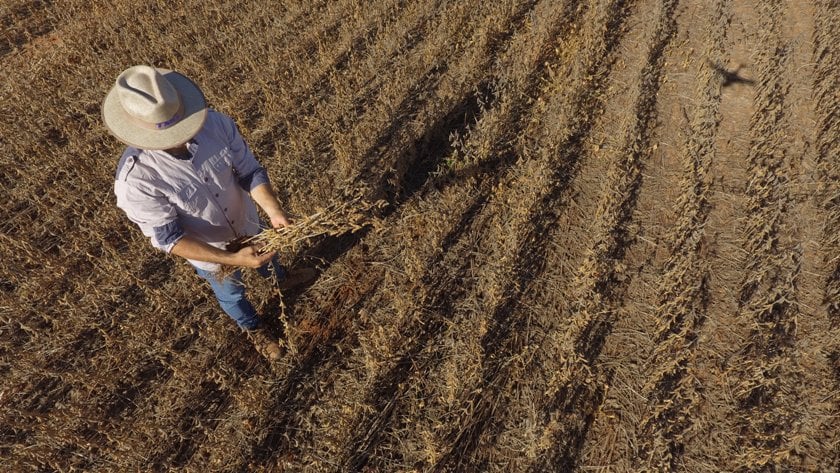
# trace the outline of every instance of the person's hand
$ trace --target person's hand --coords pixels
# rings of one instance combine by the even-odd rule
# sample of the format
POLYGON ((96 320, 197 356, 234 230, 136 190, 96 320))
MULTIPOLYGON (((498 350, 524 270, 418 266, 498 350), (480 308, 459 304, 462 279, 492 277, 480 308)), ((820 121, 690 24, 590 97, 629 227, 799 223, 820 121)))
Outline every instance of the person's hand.
POLYGON ((266 264, 275 254, 275 252, 271 252, 260 254, 259 247, 252 245, 243 248, 233 254, 233 265, 251 268, 259 268, 266 264))
POLYGON ((291 225, 291 221, 282 211, 278 211, 268 216, 269 217, 272 228, 280 228, 285 227, 291 225))

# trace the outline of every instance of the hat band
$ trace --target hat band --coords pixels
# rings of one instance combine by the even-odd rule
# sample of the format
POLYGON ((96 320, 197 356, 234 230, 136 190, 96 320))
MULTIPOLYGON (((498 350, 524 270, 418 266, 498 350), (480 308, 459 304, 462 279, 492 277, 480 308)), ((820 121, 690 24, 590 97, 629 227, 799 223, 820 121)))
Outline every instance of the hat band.
POLYGON ((180 92, 176 90, 179 101, 179 108, 168 120, 161 122, 154 123, 145 121, 133 115, 129 115, 137 126, 149 130, 160 131, 172 127, 184 118, 184 103, 182 98, 180 92))
POLYGON ((159 130, 161 129, 165 129, 170 127, 176 123, 181 120, 183 114, 180 109, 173 117, 166 121, 155 124, 155 128, 159 130))

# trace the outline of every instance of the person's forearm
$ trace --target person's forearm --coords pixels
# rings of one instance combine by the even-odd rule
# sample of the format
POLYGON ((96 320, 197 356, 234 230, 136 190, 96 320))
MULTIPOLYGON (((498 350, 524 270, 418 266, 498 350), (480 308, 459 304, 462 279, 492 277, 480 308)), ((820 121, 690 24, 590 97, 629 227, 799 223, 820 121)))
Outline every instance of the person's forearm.
POLYGON ((277 228, 289 225, 290 221, 281 208, 278 200, 269 183, 265 183, 255 187, 251 192, 252 199, 265 211, 269 218, 272 227, 277 228))
POLYGON ((234 264, 235 254, 215 247, 206 243, 188 236, 184 236, 172 247, 171 253, 184 258, 199 261, 223 264, 234 264))
POLYGON ((270 259, 274 257, 275 252, 268 252, 262 253, 257 247, 252 245, 244 247, 234 253, 223 250, 188 236, 185 236, 176 243, 173 247, 171 253, 188 259, 232 266, 240 266, 254 268, 258 268, 266 264, 270 259))
POLYGON ((269 183, 263 183, 251 190, 251 198, 270 216, 283 213, 278 200, 269 183))

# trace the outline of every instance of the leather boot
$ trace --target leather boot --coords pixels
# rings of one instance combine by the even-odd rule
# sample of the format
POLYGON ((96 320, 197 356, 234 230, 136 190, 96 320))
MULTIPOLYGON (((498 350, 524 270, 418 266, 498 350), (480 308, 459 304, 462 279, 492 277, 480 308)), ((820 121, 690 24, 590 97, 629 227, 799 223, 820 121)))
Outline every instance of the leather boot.
POLYGON ((263 328, 258 328, 256 329, 247 331, 248 335, 258 352, 270 361, 275 361, 281 358, 283 354, 283 351, 275 339, 263 328))

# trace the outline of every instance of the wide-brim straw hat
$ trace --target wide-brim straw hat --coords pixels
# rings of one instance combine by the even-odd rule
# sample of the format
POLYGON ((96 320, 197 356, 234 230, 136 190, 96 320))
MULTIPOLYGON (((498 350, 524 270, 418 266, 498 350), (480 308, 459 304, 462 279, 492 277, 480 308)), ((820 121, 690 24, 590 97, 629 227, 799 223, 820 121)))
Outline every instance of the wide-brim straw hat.
POLYGON ((122 72, 107 95, 102 106, 102 114, 105 125, 116 138, 129 145, 140 149, 159 150, 173 148, 186 143, 202 128, 207 115, 207 107, 205 98, 199 87, 184 75, 167 69, 158 69, 148 66, 141 65, 132 67, 122 72))

